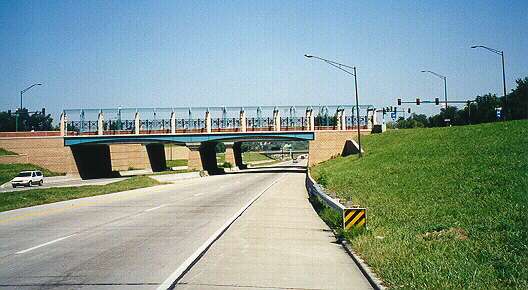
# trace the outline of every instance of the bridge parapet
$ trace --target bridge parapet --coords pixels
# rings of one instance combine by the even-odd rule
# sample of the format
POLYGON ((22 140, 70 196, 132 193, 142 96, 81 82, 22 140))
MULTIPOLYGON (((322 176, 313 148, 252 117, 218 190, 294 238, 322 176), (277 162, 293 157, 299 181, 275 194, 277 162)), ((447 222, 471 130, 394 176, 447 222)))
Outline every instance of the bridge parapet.
MULTIPOLYGON (((355 106, 349 105, 329 105, 325 106, 270 106, 248 107, 232 107, 160 108, 127 108, 105 109, 71 109, 63 111, 60 121, 61 135, 66 136, 92 135, 155 134, 202 133, 224 132, 287 131, 356 130, 358 122, 354 114, 355 106), (304 113, 299 113, 298 109, 304 109, 304 113)), ((374 106, 369 105, 360 106, 361 115, 359 119, 359 125, 362 130, 371 128, 375 112, 374 106)))

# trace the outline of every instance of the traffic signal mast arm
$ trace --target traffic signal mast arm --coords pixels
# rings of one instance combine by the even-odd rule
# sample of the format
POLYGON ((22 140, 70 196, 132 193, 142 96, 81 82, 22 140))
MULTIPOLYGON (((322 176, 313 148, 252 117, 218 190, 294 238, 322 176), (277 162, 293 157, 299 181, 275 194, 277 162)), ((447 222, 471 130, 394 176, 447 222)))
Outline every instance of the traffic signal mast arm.
MULTIPOLYGON (((405 104, 414 104, 419 105, 422 103, 426 104, 435 103, 433 104, 438 105, 441 103, 445 103, 445 101, 439 101, 439 98, 435 98, 435 100, 434 101, 426 100, 422 100, 419 98, 417 98, 416 101, 403 101, 400 99, 397 100, 398 105, 405 104)), ((451 103, 455 104, 460 103, 472 103, 476 101, 474 100, 468 100, 460 101, 454 100, 450 100, 446 103, 451 103)))

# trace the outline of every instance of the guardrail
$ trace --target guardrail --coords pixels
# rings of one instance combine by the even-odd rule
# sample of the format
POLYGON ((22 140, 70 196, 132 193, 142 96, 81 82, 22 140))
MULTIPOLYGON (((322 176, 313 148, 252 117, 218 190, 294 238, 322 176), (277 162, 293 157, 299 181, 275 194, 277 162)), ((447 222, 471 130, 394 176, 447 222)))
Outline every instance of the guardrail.
POLYGON ((326 193, 324 188, 320 185, 316 183, 310 175, 309 172, 309 168, 306 177, 306 187, 310 195, 314 195, 318 197, 328 206, 336 210, 341 213, 347 208, 338 201, 339 200, 334 199, 327 194, 326 193))

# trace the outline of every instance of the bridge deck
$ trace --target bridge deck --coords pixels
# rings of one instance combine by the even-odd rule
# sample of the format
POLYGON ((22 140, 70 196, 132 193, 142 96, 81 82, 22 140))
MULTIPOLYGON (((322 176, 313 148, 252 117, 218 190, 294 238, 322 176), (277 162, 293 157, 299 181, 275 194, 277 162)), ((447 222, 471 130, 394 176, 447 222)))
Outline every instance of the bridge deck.
POLYGON ((243 141, 274 140, 310 141, 315 139, 315 133, 312 131, 267 131, 263 132, 235 132, 225 133, 221 132, 205 133, 149 134, 143 134, 133 135, 129 134, 107 135, 64 136, 64 145, 68 146, 98 144, 129 143, 140 143, 144 144, 155 143, 178 143, 182 144, 189 143, 196 143, 216 141, 222 141, 226 142, 233 141, 243 141))

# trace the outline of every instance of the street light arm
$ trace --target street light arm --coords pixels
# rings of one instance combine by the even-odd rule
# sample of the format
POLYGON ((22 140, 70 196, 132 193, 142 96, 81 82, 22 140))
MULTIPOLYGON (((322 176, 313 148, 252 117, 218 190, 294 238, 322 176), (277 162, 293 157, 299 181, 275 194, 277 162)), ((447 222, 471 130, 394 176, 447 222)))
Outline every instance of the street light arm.
POLYGON ((343 64, 333 61, 316 56, 312 55, 305 54, 304 56, 308 58, 315 58, 323 61, 329 64, 338 65, 336 66, 344 67, 352 69, 354 69, 354 67, 343 64))
POLYGON ((503 51, 501 51, 496 49, 481 45, 475 45, 477 46, 472 46, 470 47, 474 49, 477 48, 482 48, 494 53, 501 55, 503 55, 503 51))
POLYGON ((327 61, 325 61, 325 62, 334 67, 344 72, 353 76, 355 76, 355 74, 354 73, 342 68, 342 67, 331 62, 327 61))
POLYGON ((36 83, 34 84, 33 84, 25 89, 21 91, 22 94, 29 90, 35 86, 39 85, 37 86, 43 85, 40 83, 36 83))
POLYGON ((446 76, 441 75, 432 71, 427 70, 423 70, 420 72, 426 73, 430 73, 440 78, 445 80, 446 78, 446 76))

